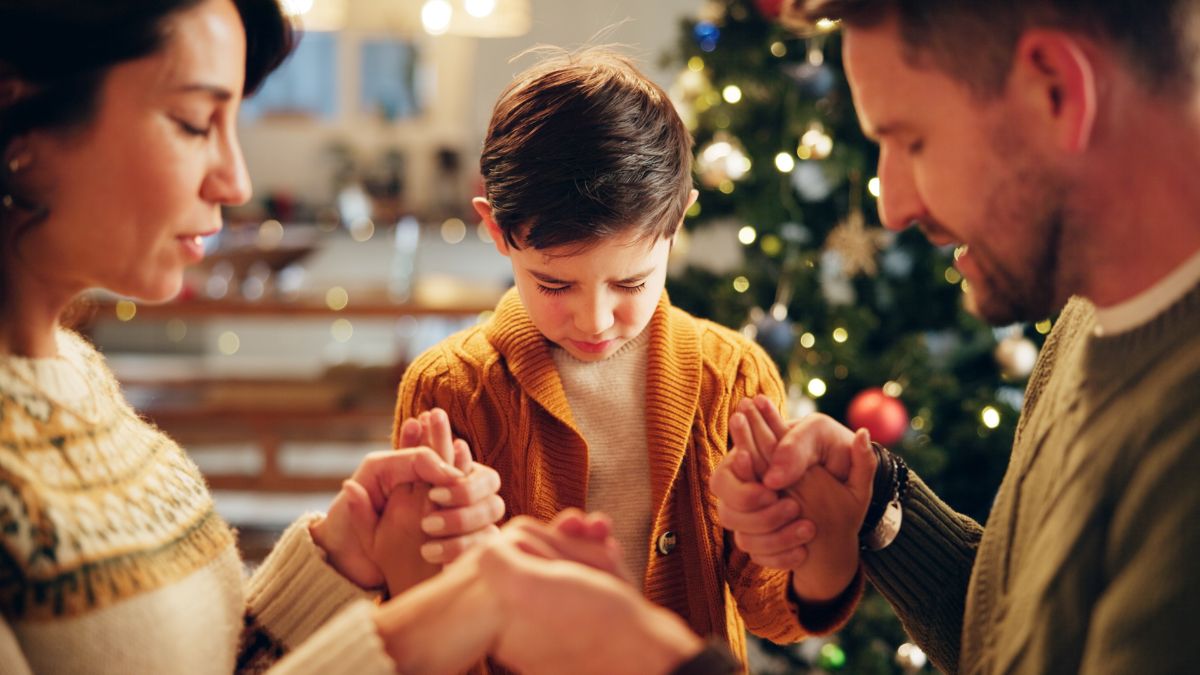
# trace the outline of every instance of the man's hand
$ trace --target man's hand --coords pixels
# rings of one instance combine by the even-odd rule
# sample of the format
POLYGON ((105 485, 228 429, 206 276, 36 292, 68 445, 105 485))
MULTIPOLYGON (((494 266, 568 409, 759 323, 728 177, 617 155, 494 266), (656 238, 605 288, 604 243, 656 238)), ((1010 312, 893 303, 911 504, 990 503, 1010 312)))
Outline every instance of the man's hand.
POLYGON ((865 431, 854 433, 825 416, 813 415, 787 425, 769 401, 761 396, 756 402, 743 401, 729 423, 735 447, 718 466, 710 485, 718 500, 718 515, 723 525, 734 532, 735 543, 761 566, 793 571, 793 588, 802 601, 823 602, 835 598, 852 582, 858 566, 858 533, 869 502, 875 462, 865 431))

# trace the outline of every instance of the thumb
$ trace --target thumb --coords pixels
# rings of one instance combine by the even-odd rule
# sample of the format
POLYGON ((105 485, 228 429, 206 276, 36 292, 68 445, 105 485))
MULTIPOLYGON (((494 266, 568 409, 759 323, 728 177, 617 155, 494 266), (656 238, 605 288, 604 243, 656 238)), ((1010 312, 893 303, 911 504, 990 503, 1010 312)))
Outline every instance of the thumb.
POLYGON ((865 503, 870 500, 877 466, 877 461, 875 453, 871 445, 869 432, 865 428, 861 428, 855 434, 851 444, 850 453, 850 469, 847 483, 847 487, 854 496, 865 503))
POLYGON ((363 550, 370 550, 373 546, 374 533, 379 517, 365 488, 354 480, 345 480, 342 486, 350 523, 350 528, 363 550))

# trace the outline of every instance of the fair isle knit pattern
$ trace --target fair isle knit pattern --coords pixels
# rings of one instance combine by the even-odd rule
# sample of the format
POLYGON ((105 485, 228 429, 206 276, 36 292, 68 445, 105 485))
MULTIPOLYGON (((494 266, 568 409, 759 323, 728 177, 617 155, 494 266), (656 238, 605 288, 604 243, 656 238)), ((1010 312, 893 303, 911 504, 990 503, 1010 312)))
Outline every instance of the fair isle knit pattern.
POLYGON ((317 515, 303 517, 286 530, 269 557, 249 580, 244 578, 232 531, 217 515, 199 471, 176 444, 132 412, 99 354, 78 336, 61 330, 57 336, 59 357, 46 359, 0 358, 0 673, 82 672, 226 675, 230 673, 388 673, 394 671, 373 622, 371 596, 329 567, 307 530, 317 515))
POLYGON ((57 359, 4 358, 0 371, 0 608, 8 621, 56 619, 93 611, 149 589, 169 584, 205 565, 235 542, 231 531, 218 517, 199 471, 175 443, 137 417, 118 392, 118 386, 98 355, 79 336, 63 331, 58 336, 60 355, 57 359))

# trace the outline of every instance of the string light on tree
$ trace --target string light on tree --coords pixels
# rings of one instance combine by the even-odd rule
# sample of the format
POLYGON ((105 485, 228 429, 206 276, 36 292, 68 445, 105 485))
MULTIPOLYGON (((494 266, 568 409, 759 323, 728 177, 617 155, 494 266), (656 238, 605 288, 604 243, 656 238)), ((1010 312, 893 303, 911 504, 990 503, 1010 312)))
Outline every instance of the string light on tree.
POLYGON ((751 168, 751 163, 740 143, 727 133, 720 132, 715 134, 713 140, 700 149, 697 160, 697 170, 702 184, 711 189, 720 189, 724 183, 742 179, 751 168))
POLYGON ((911 675, 920 671, 924 668, 928 661, 926 654, 917 645, 910 643, 904 643, 897 650, 895 660, 906 675, 911 675))
POLYGON ((1027 378, 1032 372, 1038 356, 1038 348, 1034 343, 1023 335, 1018 332, 1006 337, 999 342, 995 350, 994 355, 1004 377, 1011 380, 1019 380, 1027 378))
POLYGON ((738 233, 738 239, 740 243, 746 246, 752 245, 757 238, 757 231, 751 224, 741 227, 738 233))
POLYGON ((822 160, 828 158, 834 148, 834 142, 820 122, 813 122, 801 137, 796 153, 799 158, 805 160, 822 160))

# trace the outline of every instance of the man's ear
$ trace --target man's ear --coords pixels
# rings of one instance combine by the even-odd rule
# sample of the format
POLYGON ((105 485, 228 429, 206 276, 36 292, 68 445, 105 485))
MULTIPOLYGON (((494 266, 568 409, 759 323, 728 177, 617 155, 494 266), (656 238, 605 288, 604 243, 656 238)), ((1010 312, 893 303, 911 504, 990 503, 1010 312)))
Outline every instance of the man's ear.
POLYGON ((1043 137, 1061 150, 1072 153, 1081 153, 1090 146, 1097 112, 1097 64, 1077 37, 1063 31, 1044 29, 1033 29, 1025 32, 1018 43, 1009 83, 1010 91, 1015 93, 1029 106, 1035 120, 1046 133, 1043 137))
POLYGON ((492 214, 492 209, 489 202, 484 197, 475 197, 472 201, 472 206, 483 222, 498 252, 507 257, 510 255, 510 248, 500 228, 495 221, 492 214))

